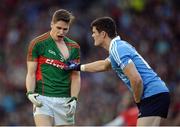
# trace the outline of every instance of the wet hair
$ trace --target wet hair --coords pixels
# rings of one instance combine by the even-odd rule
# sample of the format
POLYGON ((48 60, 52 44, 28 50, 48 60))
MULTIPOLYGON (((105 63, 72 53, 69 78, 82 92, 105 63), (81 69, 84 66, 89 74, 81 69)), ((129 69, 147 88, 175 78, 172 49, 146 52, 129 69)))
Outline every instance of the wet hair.
POLYGON ((60 9, 56 11, 55 11, 52 18, 52 22, 55 23, 59 21, 63 21, 67 23, 72 23, 73 19, 74 21, 74 16, 68 11, 64 9, 60 9))
POLYGON ((115 21, 110 17, 100 17, 102 18, 98 18, 94 20, 91 24, 91 30, 93 27, 97 27, 96 28, 98 32, 105 31, 111 39, 112 38, 113 38, 117 36, 117 33, 115 21))

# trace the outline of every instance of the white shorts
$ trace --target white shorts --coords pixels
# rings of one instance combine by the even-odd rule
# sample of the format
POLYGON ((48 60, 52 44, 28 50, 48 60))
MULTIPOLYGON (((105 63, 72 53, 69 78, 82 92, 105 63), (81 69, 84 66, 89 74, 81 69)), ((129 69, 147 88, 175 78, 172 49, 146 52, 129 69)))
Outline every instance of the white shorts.
POLYGON ((33 106, 33 112, 34 116, 37 115, 44 114, 42 115, 47 115, 53 117, 54 121, 54 125, 73 125, 74 123, 74 115, 72 116, 66 116, 67 111, 68 113, 69 108, 65 106, 64 107, 65 103, 71 98, 66 97, 68 98, 62 97, 64 98, 60 97, 50 97, 39 95, 37 98, 37 100, 41 101, 43 105, 42 107, 37 107, 33 106))

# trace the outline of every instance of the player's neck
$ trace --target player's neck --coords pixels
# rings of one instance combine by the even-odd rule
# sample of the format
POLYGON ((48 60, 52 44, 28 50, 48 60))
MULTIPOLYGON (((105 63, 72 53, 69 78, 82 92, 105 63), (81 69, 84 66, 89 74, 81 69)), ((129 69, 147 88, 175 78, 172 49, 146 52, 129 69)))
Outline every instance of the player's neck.
POLYGON ((104 41, 103 46, 102 47, 108 51, 109 51, 109 49, 110 43, 112 39, 108 38, 107 37, 104 41))
POLYGON ((55 41, 58 45, 59 44, 65 43, 63 38, 55 41))

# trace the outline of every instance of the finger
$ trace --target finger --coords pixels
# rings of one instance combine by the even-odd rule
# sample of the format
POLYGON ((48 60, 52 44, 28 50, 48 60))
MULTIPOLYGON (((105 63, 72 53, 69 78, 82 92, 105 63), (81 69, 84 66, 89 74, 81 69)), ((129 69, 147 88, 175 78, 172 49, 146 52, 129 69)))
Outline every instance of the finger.
POLYGON ((34 104, 38 107, 41 107, 42 105, 42 103, 36 100, 32 100, 33 104, 34 104))
POLYGON ((71 115, 75 113, 75 107, 73 107, 69 110, 68 114, 72 114, 71 115))
POLYGON ((71 115, 72 113, 72 108, 71 106, 68 112, 67 111, 67 116, 71 115))
POLYGON ((65 107, 69 107, 71 105, 69 103, 65 103, 64 105, 65 107))
POLYGON ((33 111, 35 114, 36 109, 36 105, 33 105, 33 111))
POLYGON ((65 102, 64 106, 67 107, 71 105, 70 102, 71 99, 69 99, 69 100, 65 102))

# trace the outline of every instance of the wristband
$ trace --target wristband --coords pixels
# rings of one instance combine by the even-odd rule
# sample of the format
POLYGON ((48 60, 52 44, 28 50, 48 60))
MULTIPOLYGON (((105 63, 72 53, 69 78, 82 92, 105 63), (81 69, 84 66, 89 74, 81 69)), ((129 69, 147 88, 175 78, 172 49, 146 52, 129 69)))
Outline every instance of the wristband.
POLYGON ((28 94, 33 94, 35 92, 29 91, 27 93, 26 91, 26 96, 30 95, 28 94))
POLYGON ((72 98, 71 96, 71 100, 76 100, 77 101, 78 100, 77 97, 73 96, 72 98))
POLYGON ((85 65, 81 65, 80 67, 80 71, 85 71, 85 65))

